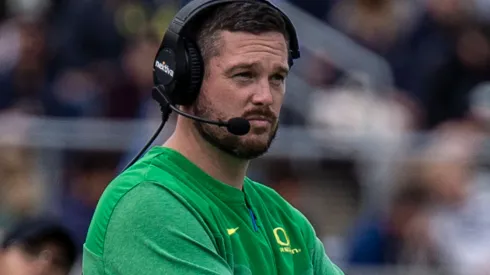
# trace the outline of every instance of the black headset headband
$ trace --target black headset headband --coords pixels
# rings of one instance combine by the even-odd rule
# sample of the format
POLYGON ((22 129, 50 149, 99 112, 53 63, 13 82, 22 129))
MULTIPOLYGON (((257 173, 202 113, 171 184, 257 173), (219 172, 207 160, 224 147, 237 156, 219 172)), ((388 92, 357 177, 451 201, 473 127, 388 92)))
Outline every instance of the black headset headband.
POLYGON ((299 48, 296 31, 293 24, 285 13, 272 3, 266 0, 194 0, 189 3, 180 10, 175 16, 170 27, 171 30, 176 33, 181 34, 183 27, 193 20, 197 15, 210 9, 216 6, 223 4, 237 2, 260 2, 268 4, 282 15, 284 21, 286 25, 287 31, 290 37, 290 41, 289 45, 291 57, 295 59, 299 58, 300 56, 299 48))
MULTIPOLYGON (((180 10, 174 17, 168 29, 165 34, 161 45, 154 62, 154 82, 155 86, 164 85, 172 103, 179 105, 187 105, 192 103, 198 95, 202 80, 204 68, 203 62, 199 51, 193 40, 185 33, 190 27, 194 27, 194 22, 197 17, 218 6, 223 4, 239 2, 246 2, 250 3, 259 2, 267 4, 281 14, 286 26, 286 30, 289 36, 289 63, 291 67, 294 59, 300 58, 299 44, 294 26, 286 14, 273 4, 266 0, 194 0, 189 3, 180 10)), ((154 94, 153 98, 162 103, 162 99, 154 94)))

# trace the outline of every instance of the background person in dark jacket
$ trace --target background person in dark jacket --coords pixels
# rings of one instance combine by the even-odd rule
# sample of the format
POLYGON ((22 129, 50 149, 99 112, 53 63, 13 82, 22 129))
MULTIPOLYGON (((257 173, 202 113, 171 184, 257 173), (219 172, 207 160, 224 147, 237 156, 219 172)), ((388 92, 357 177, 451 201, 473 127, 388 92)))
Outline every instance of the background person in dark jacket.
POLYGON ((68 231, 55 221, 44 219, 32 219, 23 221, 5 233, 0 253, 0 275, 67 275, 71 271, 76 259, 76 252, 75 245, 68 233, 68 231))

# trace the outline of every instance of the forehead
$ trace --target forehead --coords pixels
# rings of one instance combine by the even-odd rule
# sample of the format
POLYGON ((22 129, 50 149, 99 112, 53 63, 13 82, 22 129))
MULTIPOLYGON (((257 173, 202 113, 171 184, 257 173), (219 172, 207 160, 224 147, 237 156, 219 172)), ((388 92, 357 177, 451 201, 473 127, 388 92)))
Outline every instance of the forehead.
POLYGON ((260 34, 255 34, 243 32, 235 32, 223 31, 221 34, 221 49, 218 58, 225 66, 242 62, 259 62, 259 61, 272 63, 273 65, 287 67, 288 65, 288 46, 284 35, 278 32, 268 32, 260 34))

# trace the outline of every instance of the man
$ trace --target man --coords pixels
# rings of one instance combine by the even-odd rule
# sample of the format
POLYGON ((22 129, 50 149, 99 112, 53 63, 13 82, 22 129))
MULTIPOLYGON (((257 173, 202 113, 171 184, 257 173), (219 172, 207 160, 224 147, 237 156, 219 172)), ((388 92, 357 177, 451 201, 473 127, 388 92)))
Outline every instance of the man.
POLYGON ((279 13, 267 5, 258 1, 249 3, 239 2, 218 6, 199 26, 195 40, 201 52, 205 66, 204 78, 198 98, 191 106, 180 106, 183 111, 212 120, 226 120, 238 116, 249 120, 251 125, 249 133, 243 136, 234 136, 224 129, 179 117, 173 134, 163 145, 152 148, 144 157, 114 180, 101 197, 92 221, 84 248, 83 269, 84 275, 107 274, 138 275, 161 274, 326 274, 330 275, 343 274, 327 257, 324 248, 307 219, 273 190, 246 177, 249 161, 264 154, 270 146, 278 127, 278 119, 285 92, 285 79, 288 72, 288 51, 285 24, 279 13))
POLYGON ((56 222, 44 219, 33 219, 24 221, 17 225, 6 233, 3 240, 0 255, 0 275, 68 275, 74 265, 77 255, 75 244, 65 228, 56 222))

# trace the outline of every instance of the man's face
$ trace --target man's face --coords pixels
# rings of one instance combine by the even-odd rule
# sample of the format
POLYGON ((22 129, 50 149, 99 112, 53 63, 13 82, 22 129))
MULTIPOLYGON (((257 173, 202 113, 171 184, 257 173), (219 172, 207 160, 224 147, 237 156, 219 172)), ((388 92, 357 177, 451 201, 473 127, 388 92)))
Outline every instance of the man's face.
POLYGON ((277 32, 271 32, 258 35, 240 32, 225 32, 221 33, 220 55, 211 58, 206 66, 206 75, 204 79, 200 94, 194 105, 192 110, 195 115, 214 120, 226 121, 234 117, 241 117, 250 121, 251 127, 249 133, 243 136, 236 136, 230 133, 226 129, 206 124, 194 123, 203 138, 216 147, 238 158, 247 159, 255 158, 265 153, 268 149, 278 129, 278 119, 285 92, 285 81, 288 71, 288 50, 286 41, 283 35, 277 32))
POLYGON ((61 262, 62 260, 63 251, 57 245, 48 243, 43 245, 42 249, 34 253, 34 252, 19 246, 13 246, 5 250, 0 253, 0 275, 65 275, 69 273, 69 269, 61 262))

